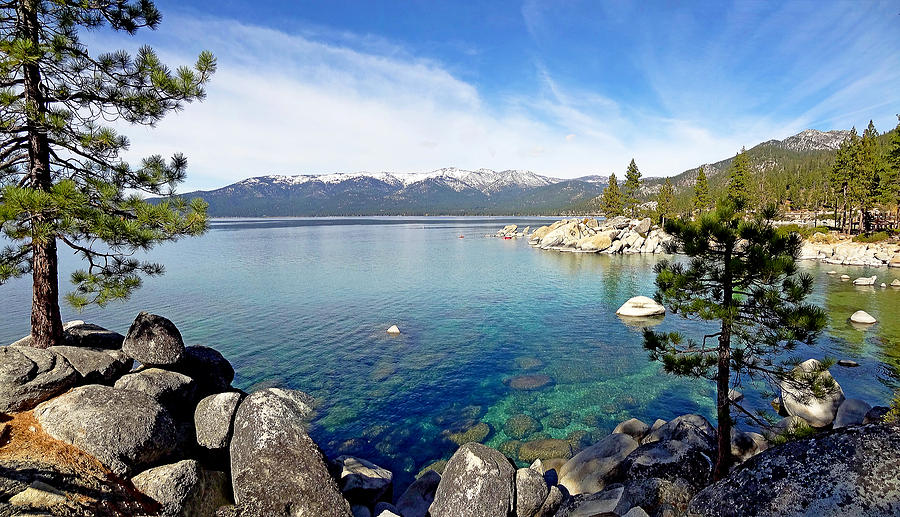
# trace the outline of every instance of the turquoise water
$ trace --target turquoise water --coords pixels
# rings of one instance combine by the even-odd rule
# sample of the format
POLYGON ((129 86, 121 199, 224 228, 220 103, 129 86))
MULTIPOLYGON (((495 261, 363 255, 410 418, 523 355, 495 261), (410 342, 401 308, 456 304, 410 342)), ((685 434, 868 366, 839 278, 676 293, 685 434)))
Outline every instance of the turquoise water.
MULTIPOLYGON (((151 256, 167 266, 166 276, 150 280, 127 302, 78 314, 64 307, 64 318, 90 320, 124 333, 139 310, 146 310, 169 317, 181 330, 188 344, 205 344, 219 349, 236 367, 235 385, 247 390, 274 385, 303 389, 320 401, 310 433, 330 456, 345 452, 364 456, 398 473, 400 486, 422 467, 450 455, 456 447, 445 435, 482 420, 492 426, 485 442, 496 447, 510 439, 503 426, 511 416, 525 413, 541 423, 528 438, 567 438, 579 430, 599 437, 624 418, 668 419, 691 411, 713 416, 713 385, 704 381, 679 379, 663 374, 642 349, 640 330, 615 316, 614 311, 631 296, 653 294, 653 256, 615 256, 550 252, 531 249, 525 241, 483 238, 508 223, 537 226, 547 220, 504 218, 372 218, 346 219, 217 220, 207 235, 156 248, 151 256), (507 385, 511 378, 523 375, 549 376, 546 387, 519 391, 507 385), (384 331, 395 323, 404 333, 392 337, 384 331)), ((849 358, 861 362, 861 368, 831 368, 847 396, 883 404, 900 384, 900 289, 858 288, 825 274, 831 268, 854 277, 875 274, 888 283, 900 272, 803 264, 818 279, 814 300, 832 312, 832 323, 815 349, 798 350, 797 356, 849 358), (857 309, 865 309, 882 322, 863 332, 850 326, 846 318, 857 309)), ((0 317, 0 342, 9 342, 27 334, 31 284, 21 279, 0 287, 4 308, 0 317)), ((700 328, 668 314, 658 328, 692 332, 700 328)), ((750 404, 763 409, 769 400, 744 389, 750 404)), ((77 262, 66 254, 62 267, 68 272, 77 262)))

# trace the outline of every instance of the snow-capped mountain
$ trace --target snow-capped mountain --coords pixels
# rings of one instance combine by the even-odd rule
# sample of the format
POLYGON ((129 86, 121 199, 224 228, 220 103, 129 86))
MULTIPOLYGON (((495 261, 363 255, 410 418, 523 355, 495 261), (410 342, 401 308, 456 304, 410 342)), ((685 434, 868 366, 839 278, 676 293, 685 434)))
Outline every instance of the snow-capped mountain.
POLYGON ((847 130, 833 130, 825 132, 813 129, 808 129, 780 141, 776 140, 772 140, 761 145, 769 144, 784 149, 802 152, 828 150, 837 150, 841 143, 851 132, 847 130))
POLYGON ((420 173, 362 172, 317 175, 273 175, 253 177, 213 191, 189 193, 185 196, 200 196, 210 204, 209 213, 214 216, 363 215, 373 215, 553 213, 578 201, 598 195, 605 185, 602 177, 597 176, 586 179, 566 180, 539 175, 531 171, 517 170, 494 171, 489 169, 467 170, 456 168, 444 168, 420 173))
POLYGON ((290 187, 307 183, 317 183, 332 185, 368 179, 376 180, 395 187, 408 188, 416 184, 428 181, 442 184, 457 192, 461 192, 467 189, 474 189, 488 195, 510 188, 532 188, 546 186, 563 180, 539 175, 529 171, 515 170, 495 171, 483 168, 473 171, 450 167, 423 173, 357 172, 320 175, 299 175, 293 176, 273 175, 250 178, 237 184, 247 186, 269 184, 290 187))

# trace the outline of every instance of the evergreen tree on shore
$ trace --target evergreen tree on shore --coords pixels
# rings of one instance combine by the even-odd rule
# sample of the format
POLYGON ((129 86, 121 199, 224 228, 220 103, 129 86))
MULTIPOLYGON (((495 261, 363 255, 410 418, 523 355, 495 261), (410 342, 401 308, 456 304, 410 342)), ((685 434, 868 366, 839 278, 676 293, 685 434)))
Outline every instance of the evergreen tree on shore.
POLYGON ((711 205, 711 200, 707 178, 703 165, 699 169, 694 188, 693 209, 696 211, 701 213, 709 209, 711 205))
POLYGON ((666 178, 665 182, 660 188, 657 198, 657 222, 663 224, 675 215, 675 209, 674 188, 669 178, 666 178))
POLYGON ((751 204, 750 182, 749 161, 747 156, 746 149, 742 148, 733 160, 729 172, 729 182, 727 192, 727 199, 734 204, 745 208, 749 208, 751 204))
MULTIPOLYGON (((889 211, 891 209, 895 210, 895 228, 900 228, 900 121, 893 132, 885 160, 883 176, 880 185, 880 195, 881 201, 889 211)), ((897 119, 900 120, 900 114, 897 119)))
MULTIPOLYGON (((802 242, 798 234, 781 232, 773 226, 774 208, 760 210, 755 219, 747 221, 742 215, 742 206, 728 199, 719 202, 714 211, 702 214, 697 220, 669 220, 664 230, 675 238, 668 251, 680 251, 690 259, 686 262, 661 261, 656 267, 657 300, 673 312, 687 319, 717 322, 717 331, 689 339, 675 332, 659 333, 645 328, 644 345, 652 359, 662 362, 665 371, 675 374, 709 379, 715 382, 718 434, 718 451, 714 472, 716 480, 724 477, 733 463, 731 448, 732 407, 760 422, 727 395, 734 381, 764 379, 775 385, 812 383, 811 389, 818 394, 831 388, 826 385, 816 385, 822 377, 815 375, 796 377, 790 374, 790 363, 778 363, 780 357, 800 343, 811 344, 827 321, 821 308, 803 302, 813 288, 812 276, 798 273, 796 262, 802 242)), ((830 366, 823 361, 820 371, 830 366)))
POLYGON ((641 174, 633 158, 627 168, 626 173, 624 187, 624 206, 627 213, 633 218, 637 217, 638 195, 640 193, 641 181, 641 174))
POLYGON ((615 175, 614 173, 609 176, 609 183, 602 193, 601 202, 601 206, 605 216, 609 217, 618 216, 623 214, 623 207, 622 198, 615 175))
POLYGON ((131 34, 142 28, 156 28, 162 16, 150 0, 85 2, 38 0, 12 0, 0 4, 0 131, 0 230, 13 244, 0 252, 0 283, 31 272, 33 283, 31 330, 34 346, 43 347, 62 344, 63 331, 59 308, 57 243, 63 243, 87 262, 87 267, 71 274, 75 290, 66 299, 76 307, 127 297, 141 282, 140 276, 161 274, 162 266, 133 259, 134 252, 147 250, 158 243, 206 231, 206 205, 198 199, 189 203, 179 199, 150 204, 136 193, 167 196, 185 178, 186 159, 178 153, 168 161, 157 155, 146 158, 135 168, 121 158, 130 141, 106 123, 153 125, 168 113, 182 109, 185 102, 204 99, 204 86, 216 69, 215 57, 203 51, 193 68, 181 67, 173 71, 161 63, 152 49, 142 46, 134 57, 123 51, 92 55, 78 37, 79 29, 109 28, 131 34))

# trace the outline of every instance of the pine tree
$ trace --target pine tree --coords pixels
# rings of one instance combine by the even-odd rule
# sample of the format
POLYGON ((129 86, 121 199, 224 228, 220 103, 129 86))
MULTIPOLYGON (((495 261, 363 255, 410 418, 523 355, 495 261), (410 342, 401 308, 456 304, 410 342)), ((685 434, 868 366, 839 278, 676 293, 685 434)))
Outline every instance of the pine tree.
POLYGON ((847 212, 849 204, 849 180, 851 173, 852 142, 856 133, 855 126, 851 131, 850 135, 842 141, 835 154, 834 161, 828 176, 831 189, 833 193, 835 209, 835 223, 838 224, 838 220, 840 220, 839 226, 844 230, 847 220, 847 212), (838 215, 838 206, 840 206, 840 215, 838 215))
MULTIPOLYGON (((895 228, 900 228, 900 121, 892 134, 890 146, 885 157, 884 170, 880 186, 880 195, 881 201, 888 210, 895 209, 895 220, 894 224, 895 228)), ((900 114, 897 119, 900 120, 900 114)))
POLYGON ((622 198, 615 175, 611 173, 608 186, 604 189, 601 200, 602 209, 606 217, 619 216, 623 214, 623 207, 622 198))
POLYGON ((185 177, 186 159, 178 153, 168 162, 158 155, 147 157, 135 168, 121 158, 130 142, 105 123, 153 125, 169 112, 182 109, 185 102, 204 99, 204 86, 216 69, 215 57, 203 51, 193 68, 168 69, 148 46, 142 47, 133 58, 123 51, 93 56, 79 39, 78 30, 105 27, 131 34, 142 28, 156 29, 161 17, 151 0, 84 2, 40 0, 11 0, 0 5, 0 129, 3 135, 0 153, 0 229, 13 244, 0 253, 0 282, 31 272, 33 280, 31 330, 34 346, 45 347, 62 343, 62 326, 59 309, 57 242, 66 245, 87 261, 87 268, 71 274, 75 289, 66 299, 76 307, 123 298, 140 285, 140 274, 161 274, 161 265, 138 261, 131 256, 158 243, 206 231, 206 205, 201 201, 168 200, 152 205, 137 193, 167 196, 185 177))
POLYGON ((859 210, 858 221, 859 232, 862 233, 868 229, 868 222, 869 214, 878 195, 879 189, 879 176, 882 166, 878 149, 877 138, 879 134, 871 120, 864 131, 857 150, 856 173, 852 178, 850 188, 851 198, 859 210))
POLYGON ((666 178, 665 182, 660 188, 657 198, 657 221, 661 224, 675 216, 675 202, 674 198, 675 194, 674 188, 669 178, 666 178))
POLYGON ((633 218, 637 217, 638 196, 641 186, 641 174, 633 158, 627 168, 626 173, 624 187, 624 203, 625 209, 630 215, 633 218))
POLYGON ((701 213, 709 209, 711 200, 708 183, 704 168, 702 165, 699 169, 695 184, 694 190, 693 209, 698 212, 701 213))
MULTIPOLYGON (((698 220, 669 220, 664 229, 676 239, 669 251, 681 250, 690 260, 685 262, 662 260, 656 267, 657 300, 686 319, 718 322, 718 331, 695 338, 686 338, 677 333, 658 333, 646 328, 644 332, 644 345, 653 360, 661 361, 666 371, 675 374, 709 379, 715 382, 718 432, 718 451, 715 469, 715 479, 722 479, 732 464, 731 445, 731 406, 759 421, 727 395, 733 381, 765 379, 776 385, 812 382, 819 382, 820 376, 797 379, 790 374, 789 364, 778 362, 785 352, 800 343, 811 344, 826 322, 824 310, 803 302, 813 288, 812 276, 798 273, 796 262, 803 240, 795 233, 787 234, 776 229, 772 224, 775 213, 773 206, 760 210, 754 220, 744 220, 741 205, 727 199, 719 202, 715 210, 701 215, 698 220), (707 342, 716 337, 717 343, 707 342)), ((831 387, 815 384, 811 388, 818 394, 831 387)))
POLYGON ((735 204, 744 207, 749 208, 751 204, 749 161, 745 149, 742 148, 740 153, 736 155, 732 162, 729 173, 729 182, 727 192, 727 198, 735 204))

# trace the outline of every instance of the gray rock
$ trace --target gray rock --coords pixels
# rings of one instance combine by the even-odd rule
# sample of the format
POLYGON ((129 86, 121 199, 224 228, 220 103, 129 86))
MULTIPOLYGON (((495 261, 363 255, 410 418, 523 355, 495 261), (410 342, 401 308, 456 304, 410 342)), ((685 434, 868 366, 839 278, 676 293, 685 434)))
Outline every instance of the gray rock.
POLYGON ((891 411, 891 407, 881 406, 876 406, 869 410, 866 414, 863 421, 863 424, 878 423, 883 423, 887 414, 891 411))
POLYGON ((657 430, 661 427, 667 423, 667 421, 661 419, 657 419, 653 424, 650 429, 651 433, 657 430))
POLYGON ((551 486, 549 490, 548 494, 539 510, 536 512, 535 517, 550 517, 556 515, 563 502, 565 497, 564 495, 558 486, 551 486))
POLYGON ((426 517, 429 509, 434 499, 435 493, 440 482, 442 476, 433 470, 428 470, 412 483, 400 497, 397 502, 397 508, 403 517, 426 517))
POLYGON ((640 442, 642 438, 646 435, 650 428, 647 424, 635 418, 630 419, 622 422, 617 425, 612 432, 626 434, 632 437, 635 441, 640 442))
POLYGON ((631 508, 639 506, 648 512, 658 514, 663 507, 669 506, 684 510, 697 490, 683 479, 677 478, 672 481, 658 478, 647 478, 635 480, 624 480, 624 492, 619 504, 616 509, 616 513, 625 513, 631 508))
POLYGON ((160 515, 169 517, 213 515, 218 507, 229 504, 227 493, 227 476, 224 472, 203 470, 196 460, 184 460, 179 462, 149 469, 133 477, 132 482, 136 489, 161 505, 160 515))
POLYGON ((78 374, 65 358, 52 351, 27 347, 7 346, 0 348, 0 412, 16 412, 31 409, 40 403, 67 390, 77 383, 78 374))
POLYGON ((144 370, 121 377, 115 384, 116 388, 146 393, 169 410, 173 414, 180 414, 194 411, 196 385, 191 378, 179 373, 158 368, 149 368, 144 370))
POLYGON ((846 359, 842 359, 836 362, 839 366, 848 367, 856 367, 860 366, 858 362, 852 360, 846 359))
POLYGON ((636 449, 623 460, 619 468, 618 479, 632 481, 641 479, 658 478, 673 481, 679 478, 686 480, 696 489, 704 488, 710 481, 714 462, 713 449, 704 449, 688 442, 672 439, 644 444, 636 449))
POLYGON ((230 386, 235 374, 233 367, 220 352, 210 347, 199 345, 187 346, 184 355, 180 361, 170 368, 194 379, 197 384, 199 395, 204 396, 215 393, 230 391, 230 386))
POLYGON ((39 405, 34 411, 35 417, 49 435, 72 445, 95 457, 117 475, 122 476, 154 463, 168 456, 176 446, 175 428, 168 412, 155 400, 144 392, 118 389, 100 385, 88 385, 76 388, 65 394, 39 405))
POLYGON ((753 432, 746 432, 737 430, 732 427, 731 436, 731 447, 732 455, 741 461, 745 461, 751 457, 768 448, 768 443, 763 435, 753 432))
POLYGON ((871 517, 900 515, 900 476, 900 427, 893 425, 865 425, 844 428, 772 448, 747 461, 724 479, 704 489, 693 498, 688 509, 689 516, 720 516, 726 508, 728 515, 755 516, 792 516, 797 515, 820 516, 866 515, 871 517))
POLYGON ((621 516, 624 517, 649 517, 648 513, 641 508, 642 507, 636 506, 638 507, 634 507, 621 516))
POLYGON ((515 515, 518 517, 533 517, 541 507, 549 492, 549 489, 544 479, 543 474, 534 468, 521 468, 516 471, 515 479, 516 509, 515 515))
POLYGON ((862 424, 866 415, 872 408, 869 404, 864 401, 857 399, 847 399, 841 405, 837 411, 833 425, 835 429, 852 425, 862 424))
POLYGON ((235 417, 233 435, 230 445, 232 479, 235 499, 241 516, 268 517, 306 515, 351 516, 350 506, 342 496, 337 484, 329 473, 324 455, 304 429, 304 421, 312 413, 312 398, 300 391, 271 388, 253 393, 240 403, 235 417))
POLYGON ((69 346, 55 346, 48 349, 64 357, 69 363, 81 376, 81 384, 112 384, 117 379, 132 370, 133 360, 119 350, 112 350, 101 348, 69 346))
POLYGON ((603 489, 609 478, 624 459, 638 447, 638 442, 628 435, 621 433, 615 433, 607 436, 595 444, 585 449, 569 460, 562 466, 559 472, 559 484, 566 488, 570 494, 596 493, 603 489))
POLYGON ((619 505, 625 488, 621 485, 614 485, 596 494, 578 496, 572 499, 563 506, 556 515, 559 517, 591 517, 607 515, 617 515, 614 511, 619 505))
POLYGON ((123 343, 122 351, 142 364, 150 366, 171 366, 181 360, 185 352, 184 343, 180 332, 172 322, 164 317, 141 312, 132 324, 123 343))
POLYGON ((497 451, 477 443, 469 443, 460 447, 447 464, 430 509, 430 517, 456 517, 463 515, 474 517, 510 517, 514 516, 515 494, 515 469, 505 457, 497 451))
POLYGON ((640 233, 647 233, 650 229, 651 225, 651 221, 649 218, 645 218, 638 223, 638 224, 634 226, 633 231, 640 233))
POLYGON ((194 415, 197 443, 206 449, 217 450, 228 448, 232 434, 234 416, 241 398, 241 394, 237 392, 227 392, 208 396, 202 399, 197 405, 194 415))
POLYGON ((372 508, 377 501, 390 500, 392 493, 392 482, 393 476, 391 472, 368 461, 350 456, 343 455, 333 460, 339 472, 338 481, 341 492, 351 505, 358 504, 372 508))
POLYGON ((798 365, 793 371, 794 376, 801 380, 814 374, 820 376, 819 383, 834 382, 834 390, 827 394, 821 399, 817 398, 811 389, 795 382, 782 381, 781 392, 781 398, 782 406, 790 416, 797 416, 805 420, 814 427, 821 428, 832 424, 838 409, 845 399, 842 389, 827 370, 817 374, 813 373, 820 367, 820 363, 815 359, 810 359, 798 365))
POLYGON ((687 414, 675 418, 653 431, 642 442, 646 444, 659 441, 676 440, 686 443, 693 447, 708 451, 714 451, 717 447, 716 439, 717 433, 715 429, 704 417, 694 414, 687 414))
POLYGON ((86 323, 82 321, 72 321, 64 324, 65 345, 77 347, 96 348, 115 350, 121 349, 125 337, 118 333, 94 324, 86 323))

